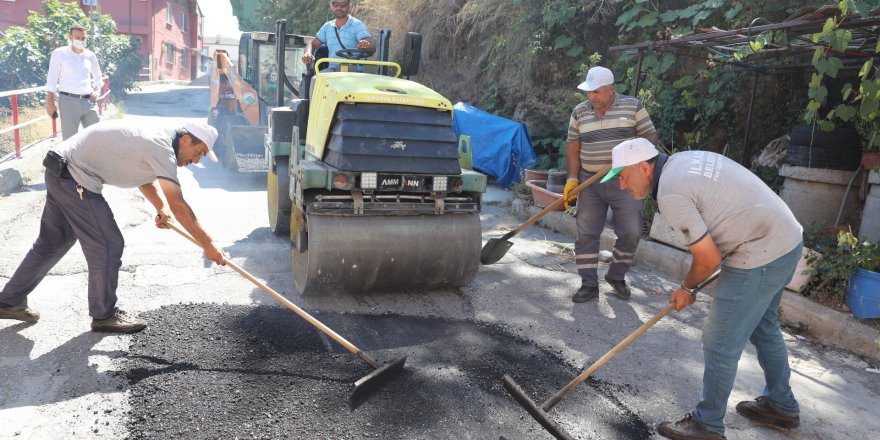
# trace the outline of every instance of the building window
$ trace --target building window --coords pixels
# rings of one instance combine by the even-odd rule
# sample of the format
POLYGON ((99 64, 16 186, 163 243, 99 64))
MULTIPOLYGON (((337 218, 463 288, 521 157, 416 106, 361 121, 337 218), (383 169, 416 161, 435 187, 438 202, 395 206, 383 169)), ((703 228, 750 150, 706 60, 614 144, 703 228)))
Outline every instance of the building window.
POLYGON ((183 68, 188 68, 189 66, 189 59, 188 50, 183 48, 180 52, 180 66, 183 68))
POLYGON ((176 50, 174 45, 170 43, 165 43, 165 57, 166 63, 173 65, 175 64, 175 56, 176 50))
POLYGON ((166 3, 166 24, 170 25, 173 24, 173 18, 171 2, 169 1, 167 2, 166 3))
POLYGON ((179 25, 182 31, 186 32, 188 30, 187 27, 187 17, 186 12, 182 11, 181 13, 180 11, 180 18, 179 25))

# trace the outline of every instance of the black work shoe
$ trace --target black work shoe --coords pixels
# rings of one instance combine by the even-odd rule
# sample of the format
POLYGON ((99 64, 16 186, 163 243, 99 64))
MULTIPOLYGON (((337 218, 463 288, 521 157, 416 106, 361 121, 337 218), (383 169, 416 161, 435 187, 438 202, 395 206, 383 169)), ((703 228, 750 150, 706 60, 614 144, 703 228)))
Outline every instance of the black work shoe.
POLYGON ((599 291, 598 286, 586 286, 582 285, 578 291, 572 296, 572 301, 578 303, 582 303, 594 299, 598 296, 599 291))
POLYGON ((676 422, 672 422, 668 421, 660 423, 658 427, 658 433, 668 438, 675 440, 713 440, 726 439, 726 437, 710 432, 698 422, 692 418, 692 416, 689 412, 684 418, 676 422))
POLYGON ((749 419, 766 425, 773 428, 792 429, 799 427, 799 415, 790 416, 784 413, 773 406, 767 398, 761 396, 752 401, 745 401, 739 402, 736 406, 736 412, 749 419))
POLYGON ((613 280, 609 279, 606 274, 605 279, 609 284, 612 288, 615 295, 619 298, 623 300, 627 300, 631 297, 631 292, 626 284, 625 280, 613 280))
POLYGON ((111 317, 101 320, 93 319, 91 326, 92 331, 99 332, 126 333, 134 333, 143 330, 146 326, 146 321, 133 316, 118 308, 111 317))
POLYGON ((10 307, 0 307, 0 319, 10 319, 28 322, 37 322, 41 316, 37 311, 33 310, 26 306, 12 306, 10 307))

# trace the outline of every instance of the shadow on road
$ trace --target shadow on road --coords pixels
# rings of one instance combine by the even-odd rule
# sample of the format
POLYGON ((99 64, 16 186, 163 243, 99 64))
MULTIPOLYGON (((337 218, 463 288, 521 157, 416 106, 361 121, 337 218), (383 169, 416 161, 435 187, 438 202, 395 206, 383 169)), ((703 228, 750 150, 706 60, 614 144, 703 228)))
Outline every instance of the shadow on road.
MULTIPOLYGON (((203 160, 197 165, 191 165, 186 168, 191 171, 193 176, 201 188, 213 189, 213 188, 236 192, 243 191, 266 191, 266 172, 231 172, 225 169, 221 164, 212 162, 208 160, 203 160)), ((265 195, 260 195, 261 199, 265 199, 265 195)))
POLYGON ((16 368, 5 368, 0 380, 0 410, 21 407, 42 405, 74 399, 89 394, 118 392, 117 380, 106 380, 117 372, 99 373, 96 366, 89 361, 91 355, 102 355, 116 358, 125 355, 123 351, 105 351, 92 349, 108 334, 89 332, 80 334, 48 352, 33 359, 28 359, 35 343, 18 333, 33 324, 22 323, 0 330, 0 339, 3 343, 0 352, 3 358, 1 364, 12 365, 16 368))

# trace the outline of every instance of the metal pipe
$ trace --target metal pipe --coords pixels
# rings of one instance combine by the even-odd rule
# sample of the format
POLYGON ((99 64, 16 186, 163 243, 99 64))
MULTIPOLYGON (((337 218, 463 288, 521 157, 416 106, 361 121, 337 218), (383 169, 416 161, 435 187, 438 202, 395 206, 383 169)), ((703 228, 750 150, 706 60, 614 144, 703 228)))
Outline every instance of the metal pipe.
MULTIPOLYGON (((18 125, 19 119, 19 115, 17 99, 17 95, 12 95, 11 98, 12 113, 13 121, 13 125, 18 125)), ((14 131, 14 138, 15 154, 17 158, 21 157, 20 135, 20 131, 17 127, 14 131)))
MULTIPOLYGON (((279 107, 284 105, 284 92, 285 88, 284 83, 284 79, 286 76, 285 68, 286 36, 286 20, 282 19, 276 21, 275 47, 276 49, 276 70, 278 77, 278 83, 275 107, 279 107)), ((259 65, 254 68, 258 69, 259 65)))

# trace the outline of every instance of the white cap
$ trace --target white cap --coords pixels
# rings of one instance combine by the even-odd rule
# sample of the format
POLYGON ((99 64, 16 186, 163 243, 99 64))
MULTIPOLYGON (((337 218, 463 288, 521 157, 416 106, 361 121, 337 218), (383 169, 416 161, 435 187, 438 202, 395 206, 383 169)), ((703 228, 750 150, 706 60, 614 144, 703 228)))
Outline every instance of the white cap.
POLYGON ((651 159, 657 156, 659 152, 651 142, 644 138, 635 138, 620 143, 612 149, 612 169, 600 182, 605 183, 613 178, 627 166, 634 165, 651 159))
POLYGON ((219 160, 213 150, 213 146, 218 137, 218 132, 214 127, 204 122, 199 121, 197 122, 188 122, 184 122, 183 129, 205 143, 209 150, 207 156, 212 161, 216 163, 219 160))
POLYGON ((604 67, 591 67, 589 70, 584 81, 577 88, 588 92, 592 92, 603 86, 614 84, 614 76, 611 70, 604 67))

